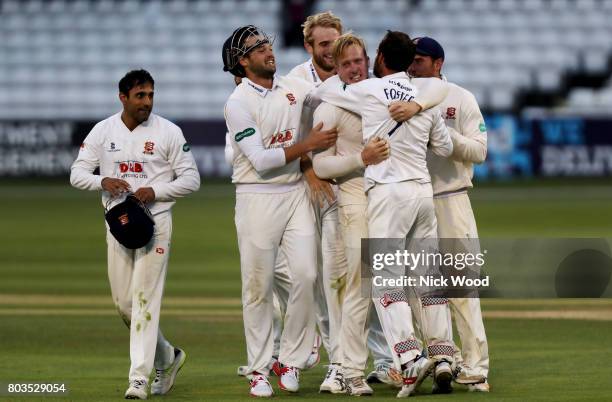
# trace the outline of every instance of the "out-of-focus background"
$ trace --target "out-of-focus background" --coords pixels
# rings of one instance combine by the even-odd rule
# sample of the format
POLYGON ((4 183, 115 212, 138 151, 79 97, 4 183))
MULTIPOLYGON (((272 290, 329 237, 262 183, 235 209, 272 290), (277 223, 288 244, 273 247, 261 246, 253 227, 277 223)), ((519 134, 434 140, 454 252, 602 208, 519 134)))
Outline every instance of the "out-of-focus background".
POLYGON ((223 161, 223 104, 234 86, 231 75, 222 71, 221 44, 238 25, 255 24, 276 36, 275 52, 280 75, 306 60, 299 24, 311 13, 330 10, 342 18, 345 28, 364 36, 371 56, 387 28, 405 31, 413 37, 427 35, 436 38, 446 50, 444 73, 449 80, 472 90, 485 114, 490 137, 488 162, 476 169, 477 179, 523 177, 608 176, 612 170, 612 116, 612 87, 610 58, 612 54, 612 0, 319 0, 141 0, 2 0, 0 4, 0 176, 66 175, 77 146, 94 123, 119 110, 117 82, 131 68, 147 68, 156 80, 156 112, 180 124, 193 147, 203 176, 228 176, 231 170, 223 161))
MULTIPOLYGON (((241 314, 239 261, 233 220, 234 195, 223 153, 224 134, 223 105, 233 88, 232 76, 222 71, 221 44, 236 27, 253 23, 276 36, 275 50, 279 74, 306 60, 299 25, 312 13, 330 10, 343 19, 344 27, 365 37, 371 57, 386 29, 402 30, 413 36, 431 35, 441 43, 447 54, 443 74, 474 93, 485 115, 489 141, 488 161, 476 167, 475 188, 470 194, 481 237, 612 237, 612 63, 612 0, 318 0, 168 0, 0 0, 0 357, 0 384, 12 381, 68 382, 71 400, 103 401, 121 398, 127 385, 128 333, 114 310, 106 277, 105 229, 99 195, 70 189, 67 177, 79 145, 94 123, 120 110, 117 82, 129 69, 146 68, 156 80, 155 112, 178 123, 189 140, 203 178, 201 191, 176 203, 173 240, 161 325, 168 338, 188 351, 189 360, 167 400, 236 400, 247 397, 248 385, 234 370, 246 360, 241 314)), ((469 394, 464 387, 456 387, 455 395, 431 397, 452 401, 491 398, 498 400, 608 400, 611 352, 607 335, 612 331, 612 305, 609 300, 482 300, 491 353, 491 396, 469 394)), ((301 400, 334 399, 316 394, 326 369, 322 365, 302 375, 301 400)), ((377 397, 393 399, 396 391, 377 385, 377 397)), ((0 391, 0 399, 16 400, 0 391)), ((420 393, 429 393, 429 381, 420 393)))

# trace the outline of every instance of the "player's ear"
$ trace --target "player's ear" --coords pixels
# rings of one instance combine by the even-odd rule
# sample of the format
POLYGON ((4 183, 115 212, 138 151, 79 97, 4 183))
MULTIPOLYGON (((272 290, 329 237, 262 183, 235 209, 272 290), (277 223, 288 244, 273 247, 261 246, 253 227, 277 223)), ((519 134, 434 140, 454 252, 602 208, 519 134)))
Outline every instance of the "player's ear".
POLYGON ((124 104, 127 102, 128 98, 129 97, 125 94, 121 92, 119 94, 119 99, 123 105, 124 104))
POLYGON ((311 44, 305 41, 304 42, 304 47, 307 52, 312 56, 314 50, 311 44))
POLYGON ((239 62, 239 63, 243 68, 247 66, 248 66, 249 62, 248 64, 248 59, 245 57, 240 57, 239 62))

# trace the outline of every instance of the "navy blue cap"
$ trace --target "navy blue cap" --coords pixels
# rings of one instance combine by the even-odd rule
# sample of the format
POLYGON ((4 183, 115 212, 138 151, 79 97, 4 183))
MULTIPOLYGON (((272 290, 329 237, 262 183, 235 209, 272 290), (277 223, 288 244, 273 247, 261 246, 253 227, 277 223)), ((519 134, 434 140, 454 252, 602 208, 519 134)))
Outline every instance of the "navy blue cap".
POLYGON ((416 46, 416 54, 420 55, 429 56, 435 59, 444 59, 444 51, 441 45, 434 39, 426 36, 413 39, 413 42, 416 46))
POLYGON ((132 195, 128 195, 126 200, 116 205, 105 213, 105 218, 111 233, 120 244, 129 249, 137 249, 146 246, 153 237, 155 222, 148 208, 142 202, 132 195))

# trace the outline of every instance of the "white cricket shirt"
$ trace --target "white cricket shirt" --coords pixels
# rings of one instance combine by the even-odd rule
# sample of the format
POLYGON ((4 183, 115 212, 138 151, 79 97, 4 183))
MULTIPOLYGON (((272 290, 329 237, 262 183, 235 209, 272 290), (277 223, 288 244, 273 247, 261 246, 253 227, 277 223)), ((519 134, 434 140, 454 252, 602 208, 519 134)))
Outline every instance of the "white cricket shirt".
POLYGON ((313 87, 310 83, 298 78, 275 76, 271 90, 265 88, 246 78, 236 87, 226 103, 224 112, 234 156, 232 182, 237 184, 237 192, 264 192, 287 191, 287 185, 295 184, 301 180, 300 163, 298 159, 286 164, 283 148, 295 145, 300 134, 300 122, 303 106, 313 87))
POLYGON ((363 204, 367 202, 364 190, 363 178, 365 166, 361 157, 363 146, 362 124, 360 116, 323 101, 316 109, 314 115, 314 121, 324 123, 323 130, 334 128, 338 129, 338 138, 335 145, 322 152, 315 154, 313 160, 313 167, 318 177, 326 179, 336 179, 339 188, 338 201, 339 205, 363 204))
POLYGON ((473 94, 467 90, 453 83, 448 83, 449 91, 444 101, 437 106, 444 119, 454 145, 452 154, 450 158, 443 158, 430 151, 427 156, 427 163, 432 179, 434 195, 453 192, 472 187, 473 163, 481 163, 485 160, 487 151, 487 133, 484 119, 473 94))
MULTIPOLYGON (((157 115, 151 113, 147 121, 140 124, 131 132, 122 121, 120 112, 96 124, 82 144, 78 156, 72 165, 70 181, 74 187, 85 190, 102 190, 101 180, 106 177, 123 179, 128 182, 133 192, 143 187, 151 187, 155 193, 155 200, 147 205, 152 213, 156 214, 169 210, 174 203, 174 199, 198 190, 200 185, 200 176, 193 156, 180 128, 171 122, 157 115), (92 174, 98 166, 100 171, 99 175, 92 174)), ((111 206, 123 200, 125 196, 115 199, 106 191, 102 191, 102 204, 111 206)))
POLYGON ((406 73, 400 72, 381 78, 372 78, 347 86, 336 76, 325 81, 319 88, 318 95, 324 101, 358 114, 362 116, 362 126, 364 143, 374 136, 385 138, 389 141, 391 150, 390 158, 376 165, 371 165, 365 168, 366 191, 376 183, 393 183, 414 180, 425 183, 430 181, 426 160, 428 144, 434 153, 444 157, 452 153, 453 145, 441 115, 437 109, 427 109, 443 100, 447 93, 447 84, 440 79, 410 79, 406 73), (427 94, 420 103, 424 110, 404 123, 398 123, 391 119, 388 108, 391 103, 398 101, 413 101, 419 95, 416 87, 420 87, 423 95, 427 94))
POLYGON ((316 86, 320 85, 323 82, 320 78, 318 74, 311 58, 305 62, 294 67, 287 75, 289 77, 296 77, 312 83, 316 86))

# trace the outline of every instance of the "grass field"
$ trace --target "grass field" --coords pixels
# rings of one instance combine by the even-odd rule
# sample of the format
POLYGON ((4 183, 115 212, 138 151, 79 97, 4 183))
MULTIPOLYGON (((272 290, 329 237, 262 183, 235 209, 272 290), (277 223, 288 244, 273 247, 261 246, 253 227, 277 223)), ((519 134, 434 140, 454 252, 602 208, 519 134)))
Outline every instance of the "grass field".
MULTIPOLYGON (((39 181, 23 183, 11 182, 0 185, 0 338, 0 382, 67 382, 70 393, 65 397, 0 395, 0 400, 20 401, 58 399, 81 401, 121 400, 126 387, 129 364, 128 333, 114 310, 107 281, 102 210, 96 193, 80 192, 69 188, 63 183, 39 181)), ((248 383, 235 375, 235 369, 246 360, 241 314, 238 256, 233 221, 234 196, 232 186, 205 182, 199 193, 178 202, 174 212, 173 244, 161 322, 168 339, 187 350, 188 359, 174 389, 164 400, 247 400, 248 383)), ((612 300, 484 300, 485 323, 490 344, 492 393, 473 395, 458 385, 453 395, 439 396, 428 395, 429 382, 420 389, 425 400, 535 400, 539 401, 610 400, 609 382, 612 377, 611 365, 612 300)), ((612 185, 599 182, 534 182, 480 186, 471 195, 481 237, 585 237, 612 236, 612 185)), ((302 389, 297 397, 277 394, 277 399, 328 400, 347 397, 317 394, 325 369, 322 365, 302 375, 302 389)), ((378 385, 375 399, 394 399, 395 390, 378 385)))

